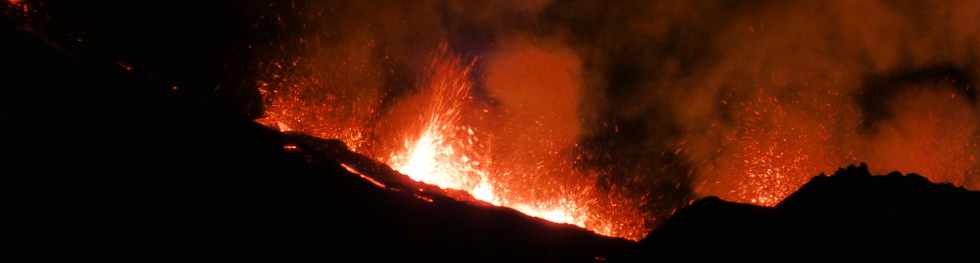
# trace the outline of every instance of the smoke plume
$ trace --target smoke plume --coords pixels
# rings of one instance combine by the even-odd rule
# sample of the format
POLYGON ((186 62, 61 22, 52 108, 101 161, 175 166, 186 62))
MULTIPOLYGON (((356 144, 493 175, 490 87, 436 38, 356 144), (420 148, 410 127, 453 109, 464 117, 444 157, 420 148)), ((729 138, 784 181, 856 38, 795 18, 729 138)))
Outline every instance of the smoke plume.
POLYGON ((488 2, 430 1, 380 4, 361 2, 323 3, 314 1, 292 11, 306 18, 290 26, 302 28, 285 45, 304 61, 298 65, 324 82, 315 90, 373 105, 361 115, 353 114, 345 118, 376 119, 396 110, 397 100, 413 94, 427 55, 447 41, 451 52, 475 63, 473 98, 493 115, 480 117, 478 127, 500 137, 492 154, 497 162, 516 162, 523 158, 552 160, 521 168, 541 175, 532 180, 561 181, 563 168, 589 172, 597 190, 621 193, 638 202, 649 213, 648 224, 653 224, 692 198, 711 195, 737 201, 773 205, 815 175, 857 162, 867 162, 878 174, 896 170, 920 173, 933 180, 980 189, 978 106, 975 86, 980 69, 980 29, 973 20, 980 16, 980 4, 969 1, 945 2, 886 1, 826 1, 802 3, 775 1, 497 1, 488 2))

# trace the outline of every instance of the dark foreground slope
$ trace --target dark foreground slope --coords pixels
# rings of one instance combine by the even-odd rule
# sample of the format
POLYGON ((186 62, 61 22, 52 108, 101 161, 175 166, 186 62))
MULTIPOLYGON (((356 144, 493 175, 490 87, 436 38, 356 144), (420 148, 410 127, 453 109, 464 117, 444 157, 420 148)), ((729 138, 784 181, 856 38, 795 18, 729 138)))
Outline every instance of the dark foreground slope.
POLYGON ((92 258, 143 261, 150 259, 288 260, 298 257, 320 262, 362 262, 397 259, 412 262, 530 261, 545 262, 581 262, 620 253, 631 244, 624 240, 602 237, 569 225, 560 225, 521 215, 514 210, 458 201, 430 191, 418 196, 413 186, 395 189, 400 179, 391 179, 383 189, 341 167, 335 158, 344 158, 362 169, 371 170, 371 164, 332 142, 298 135, 285 135, 215 108, 208 100, 181 94, 183 88, 142 73, 138 65, 128 68, 100 54, 69 52, 32 33, 16 30, 12 21, 0 17, 0 83, 3 94, 0 112, 4 175, 8 181, 8 229, 6 239, 17 245, 16 250, 36 259, 61 258, 92 258))
POLYGON ((390 258, 409 262, 428 261, 579 262, 605 257, 627 261, 669 261, 665 259, 731 256, 733 250, 745 257, 772 258, 781 251, 803 255, 856 253, 894 255, 909 252, 975 255, 978 205, 977 194, 947 185, 934 185, 917 176, 871 176, 864 168, 850 168, 830 177, 817 177, 774 209, 731 203, 714 198, 703 199, 682 210, 629 253, 623 251, 634 246, 625 241, 600 237, 568 225, 557 225, 521 215, 513 210, 457 201, 447 195, 404 180, 385 167, 350 152, 337 142, 269 130, 206 99, 182 93, 188 88, 148 75, 123 67, 104 54, 70 52, 32 34, 14 30, 13 22, 0 17, 0 150, 7 197, 7 240, 17 245, 10 249, 37 258, 88 258, 138 260, 166 258, 227 260, 260 259, 283 261, 297 257, 330 262, 377 261, 390 258), (341 167, 340 160, 362 172, 375 174, 386 185, 382 188, 341 167))
POLYGON ((622 259, 626 261, 644 261, 681 258, 691 259, 729 257, 763 260, 785 260, 787 255, 799 256, 837 256, 848 257, 854 255, 893 258, 909 255, 955 256, 976 260, 976 250, 980 245, 976 240, 980 229, 980 193, 947 184, 935 184, 916 174, 903 175, 896 172, 885 176, 873 176, 864 164, 839 170, 832 176, 819 175, 774 207, 763 207, 729 202, 712 197, 699 200, 683 209, 640 242, 635 253, 622 259))

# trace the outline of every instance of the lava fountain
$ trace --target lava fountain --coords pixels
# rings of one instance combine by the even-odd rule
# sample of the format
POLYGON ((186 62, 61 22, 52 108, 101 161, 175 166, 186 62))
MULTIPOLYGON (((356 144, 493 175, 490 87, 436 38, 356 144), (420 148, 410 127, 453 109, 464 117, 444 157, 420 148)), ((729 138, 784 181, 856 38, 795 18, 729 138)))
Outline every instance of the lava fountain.
POLYGON ((574 214, 577 208, 550 207, 546 205, 516 202, 497 194, 489 170, 492 162, 486 158, 489 154, 479 152, 480 140, 473 128, 462 124, 461 112, 469 103, 472 84, 468 77, 472 68, 472 64, 464 65, 456 58, 445 58, 437 59, 430 65, 432 76, 424 91, 428 100, 421 128, 417 133, 411 133, 404 142, 404 148, 391 154, 388 162, 397 170, 415 180, 448 189, 464 190, 475 198, 496 205, 512 207, 526 214, 559 223, 567 223, 585 227, 585 213, 574 214))
POLYGON ((266 116, 258 122, 281 129, 298 131, 321 137, 342 139, 355 150, 374 157, 414 180, 443 188, 465 191, 474 198, 493 205, 509 207, 528 215, 559 223, 573 224, 603 235, 639 240, 648 230, 645 226, 645 220, 635 200, 601 194, 594 186, 595 181, 572 168, 544 175, 517 169, 533 165, 543 160, 526 160, 527 164, 493 163, 493 141, 508 140, 507 136, 497 136, 492 129, 482 129, 475 126, 471 112, 487 113, 493 111, 477 104, 473 97, 471 76, 475 62, 465 62, 453 55, 443 45, 428 65, 418 92, 402 100, 407 102, 393 107, 404 109, 396 114, 394 109, 373 118, 379 123, 371 123, 369 115, 378 111, 353 104, 364 100, 353 100, 348 104, 334 95, 325 96, 326 103, 311 103, 300 95, 295 88, 308 94, 310 90, 322 89, 329 93, 330 88, 309 84, 323 82, 306 78, 291 79, 284 78, 278 83, 295 90, 283 92, 271 90, 272 84, 260 84, 268 106, 266 116), (531 178, 537 176, 552 176, 566 178, 561 180, 548 180, 549 183, 529 185, 511 180, 500 180, 505 176, 531 178), (399 144, 386 143, 378 138, 398 137, 399 144))

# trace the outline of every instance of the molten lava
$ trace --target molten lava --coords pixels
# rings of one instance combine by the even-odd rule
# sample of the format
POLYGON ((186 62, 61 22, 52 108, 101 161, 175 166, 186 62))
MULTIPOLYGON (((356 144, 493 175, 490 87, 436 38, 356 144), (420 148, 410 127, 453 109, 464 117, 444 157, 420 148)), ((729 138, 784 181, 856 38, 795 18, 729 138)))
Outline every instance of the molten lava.
MULTIPOLYGON (((476 121, 473 112, 483 114, 492 111, 474 102, 471 77, 473 63, 463 63, 459 57, 451 56, 444 46, 426 70, 421 87, 381 117, 370 117, 376 111, 372 108, 344 102, 345 96, 309 83, 320 83, 319 80, 281 78, 278 84, 293 88, 284 92, 269 89, 274 83, 261 86, 268 103, 267 116, 258 122, 284 130, 295 130, 321 137, 341 139, 355 150, 374 157, 414 180, 443 188, 465 191, 474 198, 493 205, 509 207, 528 215, 559 223, 573 224, 604 235, 639 240, 648 230, 645 226, 645 219, 635 200, 604 194, 594 188, 595 181, 580 171, 575 171, 567 160, 547 160, 548 162, 569 164, 567 168, 545 174, 540 171, 522 171, 521 167, 540 167, 544 161, 525 157, 527 163, 517 164, 494 163, 492 157, 494 141, 508 140, 507 136, 494 134, 494 130, 482 130, 470 124, 476 121), (325 103, 312 103, 300 94, 309 94, 309 90, 320 90, 327 93, 325 103), (398 137, 398 144, 367 138, 383 138, 398 137), (541 180, 537 178, 549 176, 560 178, 541 180), (370 119, 381 120, 373 124, 370 119)), ((560 154, 548 158, 563 158, 560 154)))
POLYGON ((431 107, 426 110, 428 117, 424 119, 423 129, 416 134, 411 135, 405 140, 404 148, 392 153, 388 162, 397 170, 418 181, 438 186, 442 188, 462 190, 468 192, 475 198, 492 204, 511 207, 529 215, 560 223, 567 223, 585 227, 585 214, 576 207, 552 207, 542 204, 516 202, 497 194, 487 166, 492 162, 482 162, 472 156, 482 156, 476 151, 475 143, 479 138, 473 129, 460 124, 462 108, 468 103, 471 84, 467 77, 470 71, 470 66, 461 66, 457 60, 449 59, 447 64, 438 62, 432 66, 435 72, 428 86, 431 95, 427 104, 431 107))

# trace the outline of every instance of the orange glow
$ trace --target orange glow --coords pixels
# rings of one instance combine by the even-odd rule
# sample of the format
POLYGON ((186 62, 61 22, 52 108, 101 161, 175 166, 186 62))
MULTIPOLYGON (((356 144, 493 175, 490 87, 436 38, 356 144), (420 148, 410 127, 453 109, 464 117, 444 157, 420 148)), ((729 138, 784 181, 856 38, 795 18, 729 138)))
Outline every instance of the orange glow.
MULTIPOLYGON (((260 83, 260 89, 267 102, 267 114, 258 122, 285 131, 298 131, 320 137, 341 139, 354 150, 383 162, 414 180, 443 188, 464 191, 474 198, 493 205, 509 207, 531 216, 558 223, 573 224, 603 235, 639 240, 647 233, 644 218, 635 200, 611 196, 594 189, 594 175, 572 169, 568 158, 557 154, 512 156, 521 152, 506 152, 507 163, 494 162, 495 144, 515 143, 513 136, 501 133, 480 120, 497 112, 473 100, 471 78, 473 65, 453 56, 443 47, 425 69, 423 79, 417 93, 406 96, 384 113, 379 114, 373 101, 358 105, 363 99, 344 99, 343 91, 324 89, 321 80, 292 76, 280 76, 279 82, 260 83), (302 95, 311 91, 339 95, 327 95, 326 103, 313 103, 302 95), (562 167, 543 167, 542 163, 558 164, 562 167)), ((430 203, 432 198, 416 196, 430 203)), ((368 179, 382 188, 383 183, 368 179)), ((353 173, 360 174, 346 165, 353 173)))
POLYGON ((529 215, 545 219, 553 222, 574 224, 584 228, 586 215, 573 204, 566 207, 530 203, 516 202, 497 194, 486 166, 489 162, 482 162, 468 155, 477 149, 467 148, 479 139, 473 129, 460 124, 462 109, 468 103, 471 84, 467 78, 471 67, 460 65, 458 59, 450 58, 445 61, 437 61, 431 66, 435 72, 427 87, 431 95, 427 102, 429 109, 423 110, 428 117, 424 119, 423 129, 416 135, 411 135, 404 141, 404 148, 392 153, 388 162, 397 170, 418 181, 438 186, 442 188, 462 190, 471 194, 474 198, 496 205, 508 206, 529 215))
POLYGON ((340 165, 348 171, 359 176, 359 177, 372 184, 379 188, 384 189, 386 188, 386 185, 375 179, 364 175, 355 169, 343 163, 340 165))
POLYGON ((433 199, 423 196, 424 195, 415 194, 414 196, 418 199, 419 199, 426 202, 433 203, 434 201, 433 199))
POLYGON ((20 11, 26 14, 30 12, 30 8, 29 4, 21 0, 7 0, 8 4, 15 7, 19 7, 19 11, 20 11))
POLYGON ((743 121, 740 125, 721 135, 727 148, 720 157, 705 170, 707 178, 713 178, 700 183, 696 186, 697 192, 718 196, 722 199, 765 206, 774 206, 805 183, 813 176, 825 171, 848 164, 846 156, 853 155, 827 145, 833 145, 833 138, 827 124, 841 119, 838 108, 829 105, 820 107, 822 114, 795 111, 784 105, 798 102, 784 101, 772 96, 760 96, 753 100, 737 104, 738 110, 734 114, 743 121))

